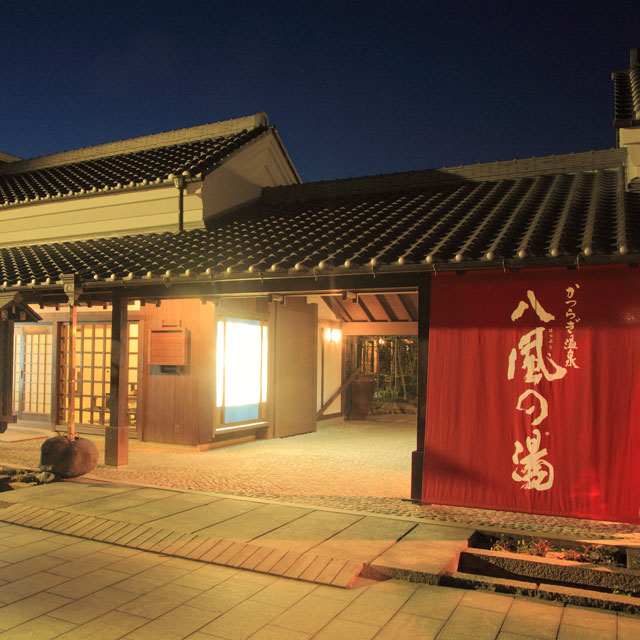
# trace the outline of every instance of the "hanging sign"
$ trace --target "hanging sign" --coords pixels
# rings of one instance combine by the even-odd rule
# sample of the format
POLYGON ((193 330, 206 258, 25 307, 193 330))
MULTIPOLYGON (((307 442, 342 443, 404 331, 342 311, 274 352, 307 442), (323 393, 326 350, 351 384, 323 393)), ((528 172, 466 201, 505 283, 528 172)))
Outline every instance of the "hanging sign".
POLYGON ((590 518, 640 522, 640 273, 628 267, 594 267, 571 270, 534 270, 515 273, 468 273, 463 276, 439 275, 432 280, 428 391, 423 494, 423 502, 590 518))

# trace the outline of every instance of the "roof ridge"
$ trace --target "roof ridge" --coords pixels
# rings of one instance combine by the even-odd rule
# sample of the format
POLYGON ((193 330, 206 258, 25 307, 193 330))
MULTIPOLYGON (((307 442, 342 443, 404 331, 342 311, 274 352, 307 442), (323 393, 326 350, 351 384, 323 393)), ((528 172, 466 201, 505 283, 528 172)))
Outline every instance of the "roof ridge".
POLYGON ((10 163, 21 160, 23 159, 8 153, 0 152, 0 163, 10 163))
POLYGON ((508 179, 547 174, 594 170, 624 166, 627 152, 623 149, 613 148, 603 150, 474 164, 378 175, 349 178, 328 181, 310 182, 297 185, 287 185, 263 188, 263 196, 266 201, 295 200, 317 197, 335 196, 400 189, 416 188, 470 180, 475 181, 508 179))
POLYGON ((268 118, 266 113, 262 111, 253 115, 153 134, 117 141, 21 160, 0 164, 0 174, 16 173, 110 156, 185 143, 197 140, 227 135, 268 125, 268 118))

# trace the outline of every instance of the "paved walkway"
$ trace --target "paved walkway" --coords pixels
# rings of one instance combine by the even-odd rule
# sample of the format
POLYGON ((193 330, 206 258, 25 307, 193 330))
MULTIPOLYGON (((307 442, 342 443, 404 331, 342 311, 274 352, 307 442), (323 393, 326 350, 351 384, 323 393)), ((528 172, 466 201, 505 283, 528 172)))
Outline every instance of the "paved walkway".
MULTIPOLYGON (((630 544, 640 544, 640 526, 625 524, 438 505, 420 505, 409 502, 410 452, 415 446, 415 416, 391 415, 360 422, 335 419, 318 422, 318 432, 288 438, 258 441, 197 453, 192 448, 166 446, 130 440, 130 465, 116 470, 100 465, 89 478, 163 488, 202 490, 303 505, 419 519, 430 522, 462 524, 481 528, 506 529, 535 534, 567 536, 587 540, 618 540, 630 544)), ((10 426, 8 432, 0 436, 0 464, 37 468, 41 443, 47 432, 36 432, 37 439, 21 440, 34 435, 33 431, 10 426)), ((104 451, 104 438, 94 438, 98 448, 104 451)))
MULTIPOLYGON (((378 582, 358 577, 349 589, 225 566, 99 541, 0 522, 0 639, 117 640, 175 639, 210 640, 214 638, 268 640, 303 640, 309 638, 340 640, 413 638, 447 640, 522 640, 527 638, 631 640, 640 637, 640 618, 518 597, 391 580, 378 582)), ((38 503, 67 511, 65 529, 86 529, 85 516, 72 510, 94 511, 94 526, 107 516, 135 527, 153 513, 153 522, 190 529, 197 517, 179 519, 180 514, 206 508, 229 499, 208 496, 208 502, 197 504, 204 494, 166 495, 149 493, 154 490, 69 483, 12 492, 13 507, 0 508, 0 516, 21 509, 39 509, 38 503), (192 496, 188 509, 183 508, 188 495, 192 496), (126 512, 129 524, 121 519, 126 512)), ((309 530, 304 527, 288 537, 302 542, 309 530)), ((260 509, 271 506, 253 502, 253 518, 245 521, 244 530, 260 509)), ((122 528, 110 536, 125 543, 127 534, 122 528)), ((244 514, 229 516, 226 524, 235 519, 238 526, 244 514)), ((204 512, 200 512, 198 525, 204 524, 204 512)), ((342 525, 345 531, 358 521, 342 525)), ((300 514, 298 522, 310 514, 300 514)))
POLYGON ((210 493, 141 488, 95 482, 76 481, 54 483, 0 494, 0 520, 11 523, 181 557, 348 588, 359 576, 378 577, 412 577, 420 581, 437 584, 444 571, 454 571, 459 550, 465 548, 474 530, 466 527, 455 527, 387 517, 369 516, 361 513, 318 509, 239 498, 210 493))

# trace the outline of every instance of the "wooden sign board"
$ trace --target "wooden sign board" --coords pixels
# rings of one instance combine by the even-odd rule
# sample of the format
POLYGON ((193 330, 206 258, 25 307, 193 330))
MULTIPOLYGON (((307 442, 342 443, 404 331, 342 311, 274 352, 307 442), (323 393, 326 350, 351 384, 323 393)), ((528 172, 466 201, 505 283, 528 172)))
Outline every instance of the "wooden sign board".
POLYGON ((153 329, 150 333, 150 354, 149 365, 157 365, 187 366, 186 331, 181 328, 162 329, 153 329))

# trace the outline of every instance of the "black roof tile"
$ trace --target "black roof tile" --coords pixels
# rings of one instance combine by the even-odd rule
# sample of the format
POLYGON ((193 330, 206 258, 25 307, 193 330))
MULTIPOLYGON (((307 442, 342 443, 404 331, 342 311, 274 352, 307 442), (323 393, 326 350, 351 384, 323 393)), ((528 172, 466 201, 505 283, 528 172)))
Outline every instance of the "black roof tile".
POLYGON ((61 273, 76 272, 82 280, 160 277, 170 270, 172 276, 183 276, 188 269, 192 276, 216 276, 253 277, 263 271, 283 277, 318 270, 430 268, 480 268, 500 265, 505 260, 509 267, 527 266, 529 260, 543 258, 549 266, 579 259, 586 264, 606 256, 622 262, 640 254, 640 193, 625 190, 624 149, 568 155, 562 171, 562 156, 546 163, 546 169, 537 173, 530 166, 542 166, 539 158, 520 162, 518 172, 513 172, 513 163, 491 163, 490 179, 483 178, 489 167, 475 166, 428 172, 418 172, 267 189, 260 200, 212 219, 207 229, 104 238, 0 249, 0 284, 57 281, 61 273))
POLYGON ((613 72, 612 77, 614 85, 614 127, 617 128, 640 126, 640 62, 638 58, 638 48, 632 48, 631 53, 630 68, 613 72))
POLYGON ((230 154, 269 129, 266 124, 252 128, 201 139, 108 155, 48 166, 39 159, 2 163, 0 167, 0 205, 25 204, 31 201, 55 197, 76 196, 87 193, 108 192, 114 189, 140 187, 162 183, 186 172, 193 177, 204 176, 212 170, 230 154))

